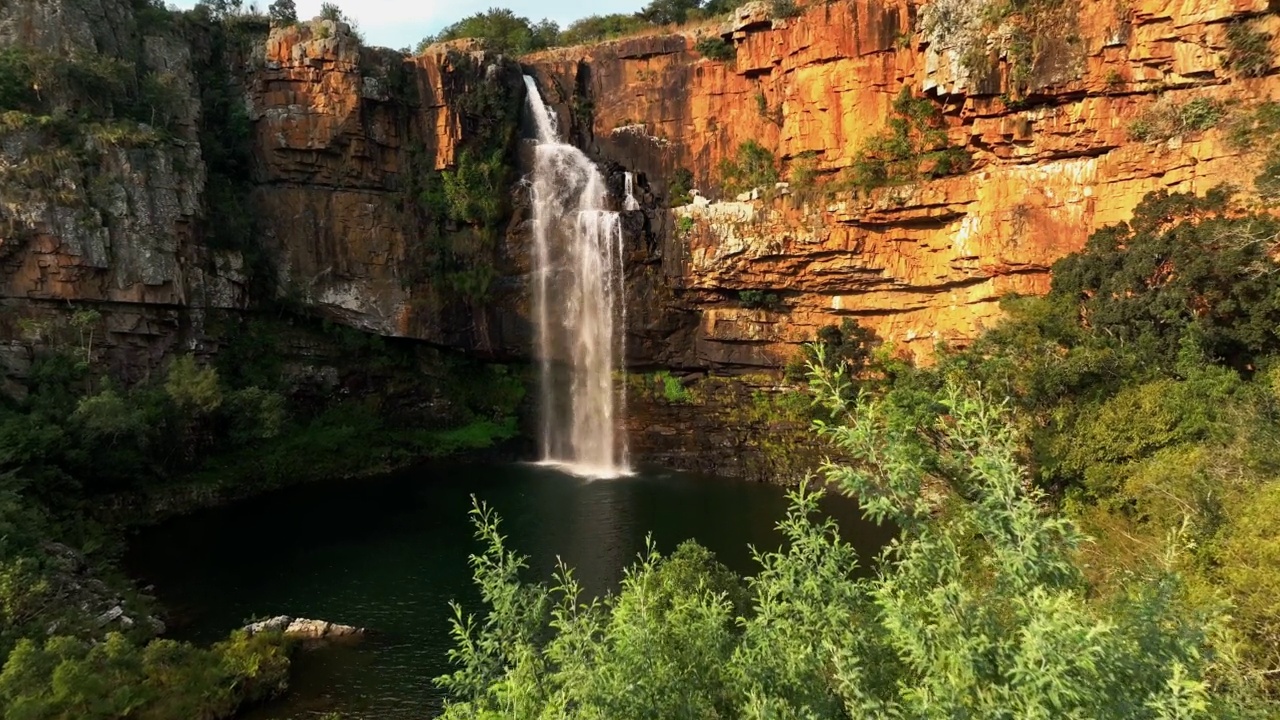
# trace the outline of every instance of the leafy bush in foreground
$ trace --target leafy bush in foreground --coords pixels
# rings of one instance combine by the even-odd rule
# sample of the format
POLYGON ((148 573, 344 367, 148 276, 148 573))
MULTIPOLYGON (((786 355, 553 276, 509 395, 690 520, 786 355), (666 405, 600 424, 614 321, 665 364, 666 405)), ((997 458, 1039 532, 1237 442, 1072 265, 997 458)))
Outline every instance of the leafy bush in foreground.
POLYGON ((80 720, 115 720, 119 718, 138 718, 142 720, 209 720, 231 717, 242 704, 263 700, 284 690, 290 661, 280 639, 262 635, 250 637, 241 632, 207 650, 169 640, 155 640, 144 646, 134 645, 118 634, 109 634, 103 642, 91 643, 57 635, 42 642, 22 640, 8 657, 0 674, 0 700, 6 720, 37 720, 65 718, 80 720))
POLYGON ((942 413, 926 427, 903 421, 893 406, 864 397, 846 410, 843 372, 817 372, 817 395, 843 422, 819 426, 854 462, 825 466, 826 479, 838 490, 859 497, 868 516, 900 527, 900 535, 883 553, 875 578, 856 579, 857 553, 838 536, 834 521, 816 517, 819 492, 799 490, 781 527, 787 543, 780 551, 755 553, 760 569, 746 584, 746 606, 738 583, 687 546, 665 559, 651 547, 628 572, 618 594, 585 602, 570 569, 562 567, 550 586, 520 582, 525 560, 506 546, 496 518, 482 505, 472 511, 485 551, 471 559, 488 614, 478 619, 455 606, 455 672, 438 680, 453 696, 446 718, 694 718, 1005 717, 1182 718, 1231 716, 1243 708, 1210 683, 1224 669, 1214 652, 1220 617, 1188 610, 1178 575, 1161 569, 1104 601, 1093 599, 1075 553, 1086 541, 1072 522, 1044 508, 1046 497, 1032 485, 1018 458, 1020 446, 1002 408, 949 386, 940 397, 942 413))

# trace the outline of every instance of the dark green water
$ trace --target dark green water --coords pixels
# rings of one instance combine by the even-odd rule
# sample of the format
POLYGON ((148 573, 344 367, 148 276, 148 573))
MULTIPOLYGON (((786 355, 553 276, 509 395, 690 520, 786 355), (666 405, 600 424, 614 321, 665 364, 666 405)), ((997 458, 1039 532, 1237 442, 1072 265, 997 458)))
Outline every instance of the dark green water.
MULTIPOLYGON (((781 488, 663 471, 645 471, 624 480, 582 480, 548 468, 526 465, 438 464, 374 480, 306 485, 151 528, 133 539, 128 564, 173 612, 175 637, 204 641, 217 640, 252 617, 287 614, 368 627, 372 632, 361 644, 299 654, 289 696, 250 715, 255 719, 305 717, 322 710, 339 710, 348 718, 407 720, 437 715, 442 699, 430 679, 448 671, 450 599, 460 600, 467 609, 480 612, 466 557, 477 549, 467 515, 473 493, 499 511, 512 546, 530 557, 530 577, 549 578, 558 554, 575 568, 575 575, 592 594, 613 590, 651 532, 660 550, 668 552, 685 539, 694 538, 715 552, 722 562, 744 574, 754 570, 747 545, 775 549, 781 539, 774 527, 787 508, 781 488)), ((824 504, 868 560, 887 539, 886 532, 861 520, 854 502, 832 497, 824 504)))

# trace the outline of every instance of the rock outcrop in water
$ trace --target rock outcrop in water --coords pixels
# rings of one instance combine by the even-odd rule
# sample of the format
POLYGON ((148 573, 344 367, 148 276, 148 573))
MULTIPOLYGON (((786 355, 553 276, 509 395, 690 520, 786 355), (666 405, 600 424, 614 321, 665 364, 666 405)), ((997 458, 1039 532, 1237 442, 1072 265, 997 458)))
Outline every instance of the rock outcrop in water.
POLYGON ((287 639, 303 641, 308 643, 327 642, 357 639, 364 636, 366 629, 319 620, 280 615, 246 625, 242 629, 250 635, 267 632, 280 634, 287 639))

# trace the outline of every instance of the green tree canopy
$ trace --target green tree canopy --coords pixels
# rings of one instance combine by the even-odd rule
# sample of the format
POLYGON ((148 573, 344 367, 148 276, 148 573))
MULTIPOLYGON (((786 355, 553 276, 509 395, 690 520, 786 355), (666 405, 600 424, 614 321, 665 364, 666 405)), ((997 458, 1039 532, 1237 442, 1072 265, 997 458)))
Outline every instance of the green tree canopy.
POLYGON ((418 44, 417 50, 421 52, 425 47, 433 43, 466 38, 472 38, 481 42, 487 50, 500 53, 521 54, 540 50, 557 44, 559 29, 555 22, 545 19, 536 23, 525 17, 515 15, 511 10, 503 8, 492 8, 463 19, 445 28, 436 35, 425 38, 418 44))
POLYGON ((1185 337, 1190 339, 1211 356, 1237 366, 1247 366, 1262 355, 1280 350, 1280 273, 1270 258, 1280 240, 1280 221, 1270 214, 1237 215, 1228 210, 1229 192, 1219 188, 1202 197, 1162 191, 1148 195, 1135 210, 1132 221, 1095 232, 1084 251, 1055 262, 1050 300, 1079 304, 1081 321, 1096 333, 1146 349, 1152 359, 1176 359, 1185 337))
POLYGON ((722 14, 732 11, 738 3, 727 0, 653 0, 635 15, 642 20, 655 25, 681 24, 694 19, 722 14))
POLYGON ((582 18, 571 23, 560 35, 557 44, 569 46, 605 40, 627 34, 646 27, 646 23, 634 14, 612 14, 608 15, 594 15, 582 18))

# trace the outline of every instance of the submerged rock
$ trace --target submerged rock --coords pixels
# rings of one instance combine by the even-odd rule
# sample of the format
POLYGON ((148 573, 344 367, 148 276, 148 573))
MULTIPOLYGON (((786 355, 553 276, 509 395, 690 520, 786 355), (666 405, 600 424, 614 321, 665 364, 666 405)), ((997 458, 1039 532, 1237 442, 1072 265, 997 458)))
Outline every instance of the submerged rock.
POLYGON ((287 638, 312 642, 359 638, 365 634, 365 629, 316 619, 302 618, 281 615, 246 625, 243 629, 250 635, 266 632, 278 632, 287 638))

